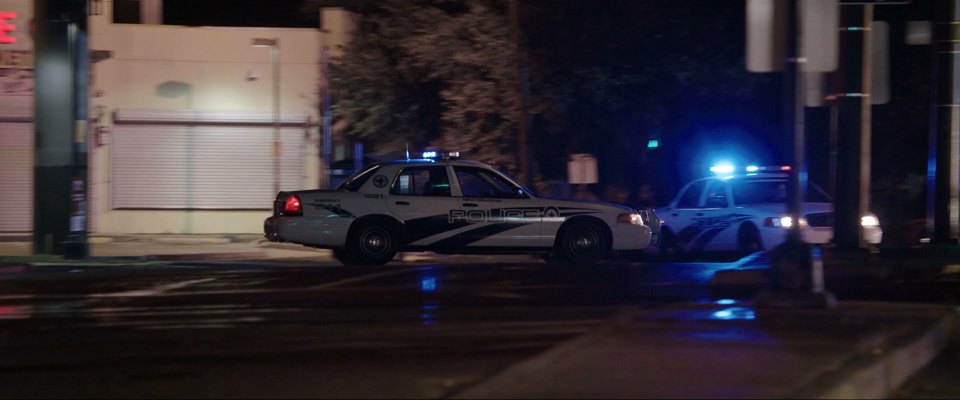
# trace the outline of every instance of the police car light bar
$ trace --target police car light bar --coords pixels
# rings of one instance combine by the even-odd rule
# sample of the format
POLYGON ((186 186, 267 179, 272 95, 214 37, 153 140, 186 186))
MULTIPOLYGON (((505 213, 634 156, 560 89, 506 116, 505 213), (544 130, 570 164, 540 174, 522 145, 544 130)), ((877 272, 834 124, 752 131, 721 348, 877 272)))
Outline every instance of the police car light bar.
POLYGON ((710 171, 716 174, 721 175, 728 175, 733 173, 735 169, 733 165, 725 163, 721 163, 710 167, 710 171))
POLYGON ((421 154, 423 159, 428 159, 432 160, 437 159, 456 159, 460 157, 459 152, 447 152, 429 151, 425 151, 421 154))

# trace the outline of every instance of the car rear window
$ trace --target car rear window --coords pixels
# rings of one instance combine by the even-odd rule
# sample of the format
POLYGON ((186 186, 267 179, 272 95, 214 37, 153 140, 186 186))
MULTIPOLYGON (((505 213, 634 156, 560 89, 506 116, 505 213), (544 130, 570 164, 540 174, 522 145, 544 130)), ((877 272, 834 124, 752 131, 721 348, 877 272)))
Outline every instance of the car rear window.
POLYGON ((369 178, 374 175, 374 172, 379 169, 381 165, 377 164, 372 164, 356 172, 349 177, 337 187, 337 190, 355 192, 360 189, 369 178))

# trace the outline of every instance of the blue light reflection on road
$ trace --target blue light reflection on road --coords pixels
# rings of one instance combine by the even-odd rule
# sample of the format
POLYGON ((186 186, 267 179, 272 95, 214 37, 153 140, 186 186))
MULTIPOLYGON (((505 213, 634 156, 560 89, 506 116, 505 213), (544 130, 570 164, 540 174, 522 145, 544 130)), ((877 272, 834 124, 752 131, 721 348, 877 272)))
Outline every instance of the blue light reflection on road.
MULTIPOLYGON (((431 326, 437 324, 437 317, 436 313, 440 309, 436 300, 425 300, 422 306, 420 317, 421 324, 425 326, 431 326)), ((425 273, 420 276, 420 291, 424 293, 435 293, 438 289, 438 280, 436 275, 432 273, 425 273)))
POLYGON ((425 275, 421 277, 420 283, 420 287, 421 291, 426 293, 435 292, 437 289, 437 280, 436 276, 432 275, 425 275))
POLYGON ((716 311, 711 314, 712 318, 720 320, 752 320, 756 318, 756 314, 754 310, 746 307, 730 307, 716 311))

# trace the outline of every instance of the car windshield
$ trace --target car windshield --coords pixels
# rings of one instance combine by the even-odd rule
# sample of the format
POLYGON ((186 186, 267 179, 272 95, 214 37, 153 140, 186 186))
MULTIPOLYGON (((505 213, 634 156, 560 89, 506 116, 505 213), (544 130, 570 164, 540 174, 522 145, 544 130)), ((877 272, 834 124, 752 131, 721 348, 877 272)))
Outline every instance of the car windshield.
MULTIPOLYGON (((787 195, 787 186, 789 182, 786 180, 742 180, 730 182, 735 202, 738 206, 756 204, 779 203, 786 203, 788 198, 787 195)), ((816 184, 810 183, 809 188, 805 194, 804 202, 816 202, 831 203, 832 199, 816 184)))

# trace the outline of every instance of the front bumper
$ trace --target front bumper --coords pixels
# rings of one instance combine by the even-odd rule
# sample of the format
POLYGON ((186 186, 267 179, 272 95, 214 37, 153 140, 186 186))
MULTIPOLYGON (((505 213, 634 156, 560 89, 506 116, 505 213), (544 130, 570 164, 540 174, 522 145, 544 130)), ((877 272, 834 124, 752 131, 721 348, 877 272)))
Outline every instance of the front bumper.
POLYGON ((612 250, 643 250, 650 246, 653 241, 652 228, 642 225, 618 224, 611 227, 612 239, 612 250))

